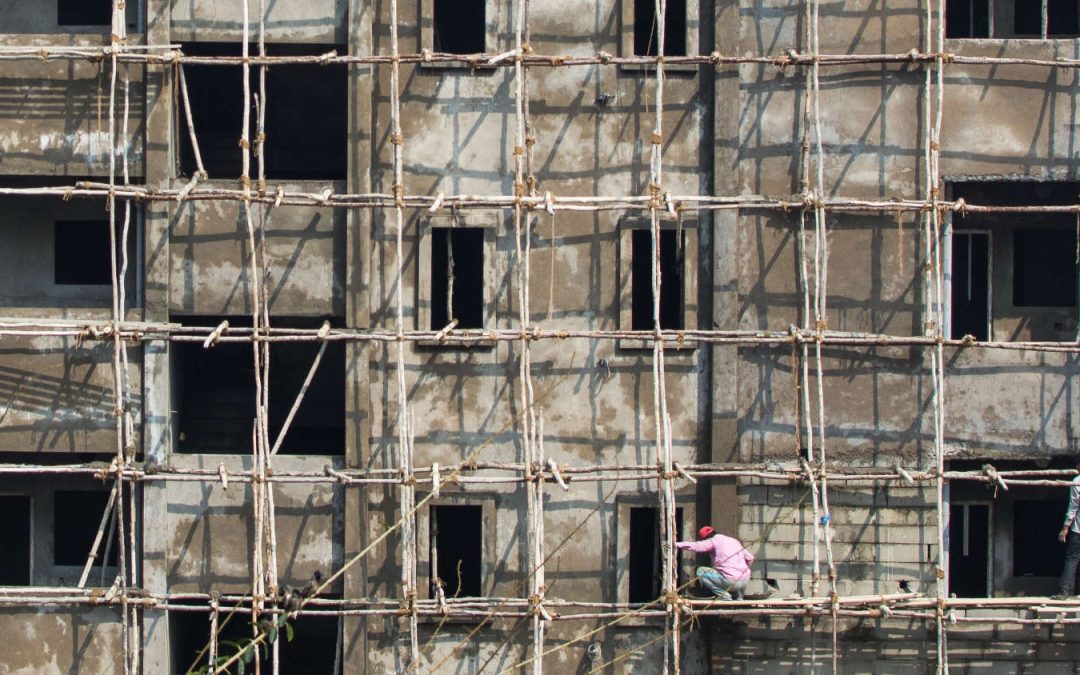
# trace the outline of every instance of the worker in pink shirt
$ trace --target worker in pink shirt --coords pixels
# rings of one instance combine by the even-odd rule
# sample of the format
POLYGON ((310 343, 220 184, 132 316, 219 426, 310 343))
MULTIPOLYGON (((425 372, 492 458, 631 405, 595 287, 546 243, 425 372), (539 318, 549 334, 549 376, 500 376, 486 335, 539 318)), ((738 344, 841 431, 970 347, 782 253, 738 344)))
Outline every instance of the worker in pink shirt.
POLYGON ((750 567, 755 558, 737 539, 717 533, 711 526, 706 525, 700 528, 698 542, 676 542, 677 549, 712 554, 712 567, 699 566, 696 570, 696 575, 700 583, 721 600, 741 600, 751 575, 750 567))

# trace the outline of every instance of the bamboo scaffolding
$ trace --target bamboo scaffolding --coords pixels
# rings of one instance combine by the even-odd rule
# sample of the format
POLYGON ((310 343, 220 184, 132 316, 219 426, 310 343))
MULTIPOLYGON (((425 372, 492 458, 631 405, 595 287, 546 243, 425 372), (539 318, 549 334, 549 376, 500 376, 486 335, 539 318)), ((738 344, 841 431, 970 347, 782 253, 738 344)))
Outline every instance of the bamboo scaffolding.
MULTIPOLYGON (((252 204, 358 209, 395 208, 400 204, 403 208, 428 211, 476 209, 512 211, 519 203, 525 208, 588 213, 607 211, 649 211, 651 196, 615 196, 605 195, 583 196, 562 196, 548 192, 541 196, 465 195, 412 195, 399 197, 384 193, 348 193, 304 192, 267 189, 245 195, 243 190, 209 186, 196 188, 190 182, 179 188, 166 189, 127 183, 119 187, 94 181, 78 181, 74 184, 31 187, 0 187, 0 196, 59 197, 65 199, 118 197, 143 202, 230 201, 252 204)), ((878 213, 893 216, 899 213, 923 213, 933 208, 965 214, 1021 214, 1025 213, 1080 214, 1080 204, 1056 205, 982 205, 969 203, 962 199, 925 201, 913 198, 882 200, 842 197, 771 196, 765 195, 730 196, 688 195, 671 193, 664 198, 676 212, 727 210, 791 212, 800 209, 814 210, 819 208, 836 213, 878 213)), ((870 222, 867 227, 893 227, 892 221, 870 222)))
MULTIPOLYGON (((770 65, 780 69, 791 67, 812 68, 815 62, 824 67, 891 64, 932 64, 939 61, 949 64, 994 66, 1015 65, 1068 69, 1080 68, 1080 59, 1061 58, 1047 59, 1001 56, 976 56, 944 51, 920 51, 916 48, 906 52, 853 54, 801 53, 793 49, 770 55, 739 55, 716 52, 692 55, 664 55, 663 62, 668 65, 733 66, 745 64, 770 65)), ((248 63, 255 66, 296 65, 375 65, 392 66, 395 61, 400 64, 439 64, 483 68, 514 68, 514 62, 502 54, 482 53, 467 55, 426 51, 418 53, 401 53, 397 56, 377 54, 340 55, 332 51, 321 55, 293 56, 249 56, 248 63)), ((190 56, 184 54, 180 44, 169 45, 123 45, 120 53, 116 54, 118 63, 158 65, 240 66, 243 62, 243 56, 190 56)), ((35 46, 0 46, 0 61, 26 61, 43 62, 65 60, 101 61, 114 55, 112 46, 95 47, 54 44, 35 46)), ((592 55, 533 53, 521 56, 522 65, 529 68, 547 67, 554 68, 598 65, 655 67, 661 57, 617 55, 602 51, 592 55)))
MULTIPOLYGON (((278 57, 265 54, 265 0, 259 2, 258 56, 249 55, 249 1, 243 0, 243 49, 241 57, 187 56, 175 45, 127 45, 124 0, 113 0, 113 33, 107 47, 0 46, 0 61, 84 60, 109 65, 108 121, 110 144, 108 182, 81 181, 72 186, 0 188, 1 196, 103 199, 109 213, 112 302, 109 321, 0 318, 0 337, 65 337, 112 342, 113 395, 116 412, 117 455, 111 464, 0 465, 0 475, 86 475, 112 480, 110 496, 78 588, 0 589, 1 606, 117 606, 122 620, 125 674, 140 672, 140 611, 151 608, 210 614, 209 660, 215 670, 227 668, 216 663, 220 612, 250 617, 255 643, 268 639, 255 624, 259 616, 291 614, 276 605, 277 567, 274 485, 334 483, 346 486, 391 486, 397 488, 401 518, 375 543, 397 531, 401 553, 401 600, 307 598, 297 615, 407 617, 407 670, 420 666, 420 619, 453 617, 528 620, 532 630, 532 671, 542 674, 544 658, 577 641, 547 649, 545 632, 552 621, 621 621, 631 615, 663 624, 664 671, 681 672, 681 629, 695 617, 831 617, 833 672, 838 672, 840 619, 921 620, 935 624, 937 671, 948 673, 947 627, 951 623, 1041 625, 1080 623, 1080 603, 1042 598, 949 599, 945 542, 945 481, 973 481, 999 488, 1069 485, 1075 470, 946 470, 945 348, 990 349, 1074 354, 1080 342, 1003 342, 945 338, 941 228, 945 214, 1080 214, 1080 206, 991 206, 942 199, 940 166, 945 68, 952 63, 979 66, 1016 65, 1076 69, 1080 60, 966 56, 945 52, 943 0, 927 3, 923 45, 906 53, 849 55, 821 53, 819 0, 805 0, 806 32, 803 50, 774 55, 664 55, 666 0, 655 0, 657 56, 539 55, 529 45, 528 0, 515 0, 514 52, 470 55, 400 52, 398 0, 390 0, 390 53, 278 57), (663 129, 665 67, 692 65, 720 68, 744 63, 805 69, 799 194, 780 198, 765 196, 668 195, 663 189, 663 129), (752 213, 796 210, 803 324, 784 331, 664 330, 660 320, 660 215, 670 207, 678 214, 729 209, 752 213), (812 597, 725 602, 684 597, 675 577, 675 482, 733 478, 810 486, 814 535, 812 597), (265 170, 266 73, 270 67, 296 64, 389 66, 393 193, 335 194, 267 189, 265 170), (393 210, 396 245, 396 331, 271 328, 265 242, 266 213, 280 206, 393 210), (562 196, 538 191, 532 169, 533 138, 529 112, 529 68, 642 65, 652 70, 654 112, 647 196, 562 196), (251 442, 252 468, 244 470, 147 467, 135 461, 127 347, 144 341, 251 343, 255 370, 256 421, 251 442), (667 351, 698 344, 792 347, 796 447, 804 434, 807 456, 797 464, 677 464, 665 385, 667 351), (212 327, 126 321, 131 202, 242 202, 248 243, 252 328, 232 328, 226 336, 212 327), (514 195, 407 195, 404 182, 400 66, 419 62, 514 70, 514 195), (534 340, 637 340, 652 345, 654 464, 560 466, 544 453, 543 411, 533 389, 531 351, 534 340), (653 331, 544 329, 532 323, 529 281, 534 210, 590 213, 617 211, 648 213, 651 228, 653 331), (644 605, 566 600, 553 595, 545 580, 544 497, 548 483, 567 489, 572 482, 655 481, 661 520, 662 596, 644 605), (826 196, 820 98, 821 68, 892 64, 923 67, 924 189, 920 197, 885 201, 826 196), (403 292, 405 210, 494 209, 513 215, 518 317, 517 329, 406 331, 403 292), (482 462, 472 455, 443 480, 438 465, 414 467, 415 425, 406 387, 406 345, 434 340, 454 346, 507 342, 519 350, 520 462, 482 462), (136 487, 146 481, 221 482, 231 479, 252 484, 255 533, 250 594, 221 596, 195 593, 148 595, 138 585, 136 487), (830 348, 924 347, 931 371, 934 467, 914 469, 829 465, 827 451, 824 350, 830 348), (432 496, 416 502, 416 485, 428 479, 436 495, 440 484, 521 484, 527 497, 527 598, 419 598, 416 513, 432 496), (326 468, 322 471, 276 471, 271 464, 331 341, 396 344, 398 446, 395 468, 326 468), (867 596, 840 596, 833 554, 829 483, 933 485, 938 555, 935 597, 909 593, 867 596), (924 335, 904 336, 828 330, 829 214, 916 214, 923 219, 924 335), (175 68, 186 126, 195 154, 197 173, 179 189, 131 185, 128 153, 129 65, 160 65, 175 68), (207 186, 183 67, 241 67, 243 86, 241 190, 207 186), (320 350, 276 440, 268 435, 270 348, 290 342, 320 343, 320 350), (116 522, 120 574, 109 589, 83 589, 107 526, 116 522), (1059 613, 1055 618, 955 615, 990 608, 1059 613), (818 597, 822 540, 830 594, 818 597), (122 94, 121 144, 116 126, 117 86, 122 94), (259 67, 258 94, 251 93, 250 67, 259 67), (251 98, 256 102, 256 137, 250 138, 251 98), (252 145, 257 162, 256 187, 251 186, 252 145), (808 245, 808 217, 814 217, 813 246, 808 245), (118 228, 118 198, 125 208, 118 228), (816 393, 810 391, 812 359, 816 393)), ((270 664, 278 672, 278 644, 273 643, 270 664)), ((1046 2, 1042 1, 1041 34, 1047 35, 1046 2)))

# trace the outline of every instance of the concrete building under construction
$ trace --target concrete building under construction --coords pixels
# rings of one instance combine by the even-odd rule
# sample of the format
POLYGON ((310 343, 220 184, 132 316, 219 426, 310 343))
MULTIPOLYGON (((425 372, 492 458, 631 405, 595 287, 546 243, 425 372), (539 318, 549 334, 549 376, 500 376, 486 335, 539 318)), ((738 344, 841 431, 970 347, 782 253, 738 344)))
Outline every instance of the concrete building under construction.
POLYGON ((0 534, 8 552, 0 562, 0 672, 158 673, 623 672, 1075 672, 1080 666, 1080 601, 1054 600, 1065 547, 1057 541, 1078 450, 1080 185, 1080 6, 1073 0, 546 0, 0 0, 0 534), (758 560, 744 601, 712 599, 694 580, 695 558, 673 548, 706 524, 741 540, 758 560))

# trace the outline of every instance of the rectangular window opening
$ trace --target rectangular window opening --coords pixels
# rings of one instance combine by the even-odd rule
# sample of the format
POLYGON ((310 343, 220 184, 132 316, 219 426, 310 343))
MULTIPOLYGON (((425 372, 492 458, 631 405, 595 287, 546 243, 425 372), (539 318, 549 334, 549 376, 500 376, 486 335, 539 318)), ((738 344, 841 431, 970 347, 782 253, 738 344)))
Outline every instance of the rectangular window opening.
POLYGON ((946 11, 946 38, 988 38, 990 34, 989 16, 990 18, 989 3, 994 0, 947 0, 946 11))
MULTIPOLYGON (((628 584, 629 589, 628 603, 647 603, 656 600, 662 591, 663 568, 661 537, 660 509, 656 507, 634 507, 630 509, 628 584)), ((683 508, 676 508, 676 540, 682 540, 683 508)))
MULTIPOLYGON (((179 439, 178 451, 184 453, 247 454, 252 451, 251 442, 255 413, 255 384, 252 351, 249 344, 221 343, 207 350, 198 342, 173 344, 174 407, 178 420, 179 439)), ((279 450, 283 454, 342 455, 345 447, 345 342, 330 341, 279 450)), ((270 349, 269 414, 268 426, 272 444, 276 440, 320 349, 318 341, 273 343, 270 349)), ((324 319, 271 317, 271 326, 301 328, 319 328, 324 319)), ((186 325, 216 327, 224 317, 185 317, 186 325)), ((250 317, 227 317, 232 327, 250 326, 250 317)))
POLYGON ((1071 307, 1076 305, 1077 297, 1076 231, 1071 228, 1032 228, 1015 230, 1013 244, 1014 259, 1013 264, 1014 283, 1013 288, 1013 305, 1019 307, 1071 307))
MULTIPOLYGON (((666 229, 660 231, 660 328, 676 330, 683 328, 683 302, 682 245, 677 239, 678 231, 666 229)), ((652 330, 654 326, 652 276, 652 235, 650 229, 636 229, 632 231, 631 290, 631 330, 652 330)))
POLYGON ((986 597, 989 593, 989 568, 990 506, 986 504, 957 503, 950 505, 949 526, 949 548, 950 592, 958 597, 986 597))
POLYGON ((457 318, 457 329, 479 329, 484 327, 484 228, 460 228, 436 227, 431 229, 431 330, 440 330, 457 318))
MULTIPOLYGON (((109 490, 59 490, 54 493, 53 535, 54 549, 54 564, 58 566, 84 566, 90 552, 109 498, 109 490)), ((111 547, 103 537, 98 553, 98 561, 102 560, 106 549, 109 548, 109 556, 106 562, 107 566, 117 566, 118 547, 116 541, 111 547)))
MULTIPOLYGON (((1048 0, 1047 7, 1047 36, 1061 36, 1076 35, 1080 30, 1077 12, 1078 8, 1076 0, 1048 0)), ((1029 36, 1040 37, 1042 32, 1042 15, 1041 2, 1033 0, 1016 0, 1014 7, 1014 31, 1017 36, 1029 36)))
POLYGON ((111 285, 111 256, 109 230, 109 223, 104 220, 63 220, 54 222, 54 282, 58 285, 111 285))
MULTIPOLYGON (((654 0, 632 0, 634 4, 634 56, 656 56, 658 52, 658 29, 655 4, 654 0)), ((665 55, 678 56, 687 56, 687 11, 686 0, 668 0, 665 11, 664 50, 665 55)))
POLYGON ((990 235, 986 232, 967 232, 958 230, 952 234, 951 336, 956 339, 969 335, 980 341, 989 340, 990 312, 990 235))
POLYGON ((1061 571, 1061 563, 1065 554, 1065 545, 1058 541, 1057 536, 1064 511, 1064 504, 1061 500, 1016 501, 1013 506, 1014 539, 1013 544, 1013 577, 1057 577, 1061 571))
MULTIPOLYGON (((275 180, 345 180, 347 168, 347 68, 341 65, 286 64, 269 67, 267 71, 264 153, 267 179, 275 180)), ((190 65, 185 71, 198 142, 205 169, 213 179, 238 177, 242 170, 242 152, 239 144, 242 129, 243 93, 241 66, 202 66, 190 65)), ((346 45, 306 44, 267 44, 267 54, 274 56, 320 55, 335 50, 340 54, 348 54, 346 45)), ((181 113, 177 128, 180 172, 191 176, 197 169, 185 115, 181 113)), ((239 43, 185 43, 180 46, 185 54, 195 56, 240 56, 243 48, 239 43)), ((259 90, 259 66, 250 68, 251 101, 249 139, 256 137, 258 114, 256 94, 259 90)), ((258 175, 253 139, 250 176, 258 175)), ((248 52, 254 56, 259 51, 253 43, 248 52)))
MULTIPOLYGON (((283 638, 278 641, 279 658, 277 671, 282 675, 306 675, 310 673, 334 673, 340 627, 338 617, 304 614, 290 619, 294 637, 291 641, 283 638)), ((169 634, 171 662, 170 673, 186 673, 195 671, 205 663, 206 656, 204 652, 200 663, 195 662, 210 640, 210 621, 206 611, 176 611, 169 614, 169 634)), ((250 621, 238 614, 226 623, 227 611, 219 616, 218 645, 225 645, 230 642, 243 642, 252 638, 252 628, 250 621)))
POLYGON ((0 533, 6 552, 0 559, 0 586, 26 586, 31 584, 31 497, 22 495, 0 495, 0 533))
POLYGON ((470 54, 483 53, 485 49, 486 24, 485 9, 486 0, 433 0, 434 52, 455 54, 470 54))
POLYGON ((436 585, 440 583, 446 598, 480 597, 482 593, 482 574, 483 540, 482 507, 478 505, 439 505, 432 507, 430 523, 431 574, 431 598, 436 597, 436 585))
POLYGON ((112 3, 107 0, 57 0, 57 20, 59 26, 111 26, 112 8, 112 3))

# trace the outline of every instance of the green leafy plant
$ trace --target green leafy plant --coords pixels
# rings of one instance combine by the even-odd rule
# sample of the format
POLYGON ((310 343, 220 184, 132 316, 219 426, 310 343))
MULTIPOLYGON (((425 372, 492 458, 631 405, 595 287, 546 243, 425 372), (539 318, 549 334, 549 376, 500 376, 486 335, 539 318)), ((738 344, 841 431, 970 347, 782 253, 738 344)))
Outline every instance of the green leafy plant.
MULTIPOLYGON (((284 631, 287 643, 294 639, 294 630, 286 614, 281 614, 271 621, 261 620, 258 626, 260 630, 266 633, 266 638, 264 642, 255 643, 253 637, 248 637, 238 640, 224 640, 219 643, 219 653, 212 663, 206 663, 196 669, 189 670, 187 675, 208 675, 227 663, 239 654, 239 658, 234 661, 235 675, 245 675, 248 666, 254 659, 256 650, 260 651, 262 659, 267 659, 269 655, 268 645, 272 645, 280 636, 280 632, 284 631), (228 647, 228 653, 222 653, 222 647, 228 647)), ((227 669, 223 672, 232 673, 232 669, 227 669)))

